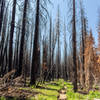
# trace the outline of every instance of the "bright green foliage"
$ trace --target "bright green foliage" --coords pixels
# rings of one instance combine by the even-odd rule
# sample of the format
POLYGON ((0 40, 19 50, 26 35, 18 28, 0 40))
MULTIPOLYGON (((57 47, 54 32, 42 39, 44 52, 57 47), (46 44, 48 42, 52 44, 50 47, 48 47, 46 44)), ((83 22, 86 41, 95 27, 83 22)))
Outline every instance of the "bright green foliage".
POLYGON ((6 99, 6 98, 2 96, 0 99, 0 100, 16 100, 16 98, 8 98, 6 99))
POLYGON ((89 98, 91 99, 94 98, 100 99, 100 92, 97 91, 93 92, 95 91, 90 91, 88 97, 89 98))
POLYGON ((86 95, 78 93, 74 93, 73 89, 73 85, 71 83, 67 82, 67 84, 65 81, 65 85, 67 86, 67 93, 66 91, 67 99, 70 100, 93 100, 95 98, 100 99, 100 92, 96 91, 90 91, 88 95, 86 95))
POLYGON ((3 97, 1 97, 0 100, 7 100, 3 97))
POLYGON ((62 87, 63 88, 62 82, 63 84, 64 81, 63 80, 59 80, 58 82, 57 80, 53 82, 46 83, 43 85, 41 86, 46 87, 44 89, 36 88, 34 88, 35 91, 40 92, 39 95, 36 96, 37 100, 57 100, 58 93, 58 89, 59 91, 62 87))

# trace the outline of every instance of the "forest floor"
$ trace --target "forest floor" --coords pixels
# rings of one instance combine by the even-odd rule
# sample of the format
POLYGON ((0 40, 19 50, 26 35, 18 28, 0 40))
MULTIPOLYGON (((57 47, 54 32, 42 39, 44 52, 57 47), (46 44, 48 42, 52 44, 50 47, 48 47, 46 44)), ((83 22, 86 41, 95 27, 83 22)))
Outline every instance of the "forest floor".
POLYGON ((50 81, 52 82, 46 82, 43 84, 39 84, 39 86, 38 87, 32 86, 22 87, 24 86, 8 86, 4 87, 0 86, 0 100, 59 100, 57 99, 59 95, 60 96, 61 96, 65 98, 67 97, 67 99, 61 99, 64 100, 96 100, 100 99, 100 91, 98 90, 92 91, 94 90, 89 91, 89 93, 81 91, 76 93, 74 93, 73 88, 73 86, 71 82, 66 82, 62 79, 58 79, 60 80, 50 81), (61 92, 62 91, 65 93, 61 94, 61 92))

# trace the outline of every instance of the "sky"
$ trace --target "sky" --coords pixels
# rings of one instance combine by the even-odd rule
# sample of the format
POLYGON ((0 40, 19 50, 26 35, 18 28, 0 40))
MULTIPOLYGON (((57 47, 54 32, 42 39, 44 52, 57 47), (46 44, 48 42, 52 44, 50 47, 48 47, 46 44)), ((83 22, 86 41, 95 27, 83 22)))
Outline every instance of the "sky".
POLYGON ((100 6, 100 0, 84 0, 85 8, 88 20, 89 28, 92 28, 93 34, 93 35, 95 39, 96 45, 97 43, 97 37, 98 39, 97 31, 98 17, 98 10, 100 6))
MULTIPOLYGON (((98 10, 100 6, 100 0, 83 0, 83 3, 85 10, 88 21, 88 25, 89 29, 92 29, 93 35, 95 39, 96 44, 97 46, 97 37, 98 39, 97 30, 97 26, 98 22, 97 24, 98 18, 98 10)), ((50 11, 51 13, 52 11, 52 17, 53 15, 55 20, 56 17, 55 17, 57 14, 56 15, 57 9, 58 3, 60 7, 61 19, 64 19, 65 16, 65 19, 67 15, 67 11, 68 7, 67 9, 68 4, 67 1, 69 0, 52 0, 53 6, 51 6, 50 11)))

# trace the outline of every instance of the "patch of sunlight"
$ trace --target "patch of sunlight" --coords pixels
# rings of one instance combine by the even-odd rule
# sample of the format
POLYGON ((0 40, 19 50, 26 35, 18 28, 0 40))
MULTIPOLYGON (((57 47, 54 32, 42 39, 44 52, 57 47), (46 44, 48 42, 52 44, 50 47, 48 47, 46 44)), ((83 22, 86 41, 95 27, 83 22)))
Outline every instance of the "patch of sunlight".
POLYGON ((73 88, 73 86, 71 82, 64 82, 64 84, 67 88, 66 95, 67 95, 67 99, 70 100, 93 100, 95 98, 100 99, 100 92, 96 91, 90 91, 89 94, 86 95, 78 93, 74 93, 73 88))
POLYGON ((41 92, 39 93, 45 95, 50 96, 57 96, 58 94, 58 92, 54 90, 43 89, 39 89, 35 88, 34 90, 38 92, 41 92))
MULTIPOLYGON (((25 90, 34 91, 39 93, 37 96, 38 99, 36 99, 37 100, 56 100, 58 95, 58 90, 59 90, 63 87, 62 82, 65 82, 62 80, 54 80, 56 81, 49 82, 45 82, 45 84, 43 85, 38 85, 41 87, 37 88, 34 86, 32 86, 28 88, 21 88, 19 89, 25 90)), ((32 99, 31 97, 31 100, 35 100, 35 97, 34 99, 33 97, 32 99)))
POLYGON ((87 96, 88 99, 92 99, 95 98, 100 99, 100 92, 96 91, 90 91, 88 95, 87 96))
POLYGON ((52 95, 50 95, 48 96, 39 94, 38 97, 38 99, 36 100, 57 100, 57 97, 52 95))

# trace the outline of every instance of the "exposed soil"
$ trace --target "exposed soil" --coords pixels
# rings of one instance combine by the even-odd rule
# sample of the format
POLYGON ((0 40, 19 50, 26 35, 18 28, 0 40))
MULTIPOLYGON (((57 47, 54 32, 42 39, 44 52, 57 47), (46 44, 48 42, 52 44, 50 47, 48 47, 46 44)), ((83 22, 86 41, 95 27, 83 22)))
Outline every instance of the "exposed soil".
POLYGON ((58 100, 67 100, 66 93, 66 89, 68 88, 65 87, 58 91, 59 93, 58 100))

